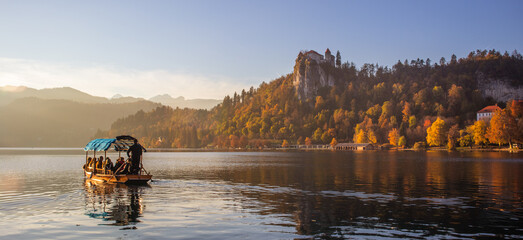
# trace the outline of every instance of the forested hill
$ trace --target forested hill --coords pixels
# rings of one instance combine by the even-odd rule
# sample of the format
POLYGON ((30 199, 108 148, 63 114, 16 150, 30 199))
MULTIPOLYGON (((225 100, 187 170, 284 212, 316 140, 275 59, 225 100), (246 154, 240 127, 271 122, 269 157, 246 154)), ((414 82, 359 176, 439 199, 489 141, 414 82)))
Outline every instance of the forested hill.
POLYGON ((523 98, 523 58, 517 51, 512 54, 479 50, 470 53, 467 57, 457 59, 454 54, 448 62, 443 58, 434 62, 429 59, 423 60, 400 61, 390 68, 373 64, 365 64, 357 69, 353 63, 341 63, 339 54, 336 64, 311 61, 304 51, 298 55, 293 73, 283 76, 268 83, 263 83, 257 88, 251 88, 233 96, 226 96, 221 104, 211 110, 172 109, 168 107, 160 107, 150 112, 141 112, 116 121, 109 131, 96 133, 98 137, 128 134, 137 136, 147 147, 254 147, 273 143, 331 143, 335 138, 337 142, 359 142, 388 143, 391 132, 403 137, 408 146, 426 139, 427 129, 438 117, 444 120, 447 126, 462 129, 474 123, 477 111, 488 105, 498 104, 503 108, 506 101, 513 98, 523 98))

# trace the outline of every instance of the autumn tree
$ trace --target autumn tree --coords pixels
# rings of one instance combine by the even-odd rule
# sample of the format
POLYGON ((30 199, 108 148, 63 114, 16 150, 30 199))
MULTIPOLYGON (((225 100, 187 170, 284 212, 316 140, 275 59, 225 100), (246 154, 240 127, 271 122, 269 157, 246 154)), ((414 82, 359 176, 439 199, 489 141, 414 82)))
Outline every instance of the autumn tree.
POLYGON ((523 143, 523 104, 522 100, 513 100, 506 106, 510 107, 511 115, 515 120, 517 126, 515 127, 519 130, 515 134, 515 142, 522 143, 523 143))
POLYGON ((509 143, 509 147, 511 148, 514 141, 519 133, 517 128, 517 124, 514 118, 511 114, 510 109, 506 108, 507 109, 496 111, 493 116, 490 122, 487 132, 487 137, 491 143, 496 143, 500 146, 503 144, 509 143))
POLYGON ((408 122, 409 120, 409 128, 414 128, 416 126, 417 122, 416 117, 414 116, 410 116, 408 122))
POLYGON ((455 115, 459 115, 460 110, 463 103, 465 93, 464 92, 463 87, 452 84, 452 85, 448 92, 448 105, 449 111, 453 116, 455 115))
POLYGON ((297 145, 300 145, 304 143, 304 140, 302 136, 301 136, 297 139, 297 143, 296 141, 297 145))
POLYGON ((428 144, 431 146, 440 146, 444 144, 445 144, 445 140, 447 139, 447 127, 445 121, 439 118, 437 118, 437 119, 427 130, 427 135, 426 139, 428 144))
POLYGON ((513 117, 517 119, 522 118, 523 116, 523 104, 519 102, 521 102, 521 100, 513 100, 506 106, 510 108, 510 112, 513 117))
POLYGON ((472 128, 473 126, 471 125, 466 127, 468 128, 460 130, 459 133, 460 137, 458 138, 458 142, 459 142, 461 147, 465 147, 469 146, 472 147, 473 141, 472 128))
POLYGON ((355 134, 354 138, 354 142, 359 143, 365 143, 369 142, 366 132, 363 129, 359 129, 355 134))
POLYGON ((456 147, 459 136, 459 128, 457 124, 455 124, 449 128, 447 136, 447 148, 450 150, 454 150, 456 147))
POLYGON ((312 140, 316 142, 320 142, 321 140, 322 134, 323 136, 323 130, 322 132, 321 128, 317 128, 314 132, 312 136, 312 140))
POLYGON ((229 136, 230 144, 229 146, 233 148, 238 148, 240 145, 240 139, 235 135, 231 135, 229 136))
POLYGON ((338 143, 336 139, 337 138, 332 138, 332 142, 331 140, 330 144, 333 149, 338 143))
POLYGON ((324 131, 322 135, 321 136, 321 141, 322 143, 326 143, 330 142, 332 137, 329 133, 328 131, 324 131))
POLYGON ((318 111, 322 109, 323 109, 324 105, 325 105, 325 101, 323 97, 321 96, 317 96, 316 98, 315 105, 315 109, 318 111))
POLYGON ((393 128, 390 132, 389 130, 388 137, 389 143, 394 146, 398 146, 399 144, 399 140, 400 136, 399 132, 397 128, 393 128))
POLYGON ((374 131, 373 130, 369 130, 367 134, 368 142, 375 144, 377 143, 377 137, 374 131))
POLYGON ((308 137, 306 137, 304 141, 305 145, 310 146, 312 145, 312 140, 308 137))
POLYGON ((486 122, 482 120, 475 122, 473 126, 472 124, 471 130, 474 144, 483 146, 487 144, 488 142, 487 137, 486 139, 487 131, 488 127, 486 122))
MULTIPOLYGON (((375 143, 377 142, 377 138, 374 130, 375 126, 372 121, 372 119, 367 116, 365 116, 364 120, 360 123, 356 125, 354 133, 353 141, 357 143, 375 143)), ((380 109, 379 106, 378 104, 378 109, 380 109)))

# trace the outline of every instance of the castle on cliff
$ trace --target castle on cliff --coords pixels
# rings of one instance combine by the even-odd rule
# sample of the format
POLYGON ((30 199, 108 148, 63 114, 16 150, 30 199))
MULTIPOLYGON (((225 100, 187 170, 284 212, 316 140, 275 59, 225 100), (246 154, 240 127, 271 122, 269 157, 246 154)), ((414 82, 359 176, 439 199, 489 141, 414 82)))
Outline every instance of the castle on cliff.
POLYGON ((325 62, 331 64, 333 67, 335 64, 335 58, 331 53, 328 47, 325 52, 325 56, 322 55, 313 50, 311 50, 305 53, 304 55, 310 60, 316 61, 317 63, 321 63, 325 62))
POLYGON ((335 58, 331 53, 328 47, 325 52, 325 56, 322 55, 313 50, 304 53, 300 52, 298 56, 299 61, 296 61, 295 69, 292 83, 295 88, 298 99, 308 99, 313 98, 321 87, 334 86, 336 80, 332 72, 325 70, 326 66, 319 63, 326 63, 331 66, 335 67, 335 58), (309 64, 311 63, 317 63, 315 64, 309 64))

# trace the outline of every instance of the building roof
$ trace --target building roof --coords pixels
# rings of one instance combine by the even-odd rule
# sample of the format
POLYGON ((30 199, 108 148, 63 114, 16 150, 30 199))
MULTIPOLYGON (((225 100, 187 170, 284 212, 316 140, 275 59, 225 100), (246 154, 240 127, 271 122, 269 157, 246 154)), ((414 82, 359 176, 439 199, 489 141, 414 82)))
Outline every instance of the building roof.
POLYGON ((327 48, 325 53, 328 54, 326 53, 330 54, 331 53, 329 49, 330 48, 327 48))
POLYGON ((305 55, 314 54, 321 56, 324 56, 320 54, 313 50, 311 50, 307 52, 306 51, 305 55))
POLYGON ((501 110, 501 108, 496 105, 490 105, 492 106, 488 106, 484 108, 477 112, 478 113, 485 113, 494 112, 498 110, 501 110))

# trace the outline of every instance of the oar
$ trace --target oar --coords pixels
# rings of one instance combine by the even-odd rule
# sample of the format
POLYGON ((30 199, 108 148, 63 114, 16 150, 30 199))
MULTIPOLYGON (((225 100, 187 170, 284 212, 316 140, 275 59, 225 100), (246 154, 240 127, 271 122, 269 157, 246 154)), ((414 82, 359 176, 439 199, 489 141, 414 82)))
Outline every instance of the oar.
POLYGON ((117 171, 114 171, 112 176, 111 177, 108 181, 109 181, 114 177, 115 177, 117 173, 121 168, 125 166, 125 163, 123 164, 117 169, 115 170, 117 171))
MULTIPOLYGON (((150 175, 143 166, 142 162, 140 162, 140 168, 148 175, 150 175)), ((151 177, 151 182, 155 182, 154 181, 151 177)))

